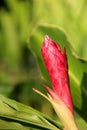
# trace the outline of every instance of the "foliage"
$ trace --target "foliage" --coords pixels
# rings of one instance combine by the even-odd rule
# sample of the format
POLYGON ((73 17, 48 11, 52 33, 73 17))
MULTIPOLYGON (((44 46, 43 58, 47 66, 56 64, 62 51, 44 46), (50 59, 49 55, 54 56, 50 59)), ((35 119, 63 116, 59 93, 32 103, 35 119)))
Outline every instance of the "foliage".
POLYGON ((16 102, 16 101, 11 100, 2 96, 1 94, 0 97, 0 105, 1 107, 0 112, 1 122, 0 120, 0 125, 4 124, 5 122, 7 123, 3 126, 2 126, 5 130, 6 128, 10 129, 15 127, 16 130, 16 128, 20 129, 24 129, 23 128, 27 130, 28 128, 43 129, 57 130, 57 127, 61 129, 63 127, 61 126, 63 125, 59 124, 43 114, 37 111, 32 108, 16 102))
MULTIPOLYGON (((60 44, 62 48, 66 47, 67 51, 69 67, 69 71, 71 90, 75 111, 75 117, 79 130, 87 129, 86 121, 87 123, 87 0, 72 0, 74 1, 66 0, 56 0, 52 1, 48 0, 4 0, 0 2, 0 94, 13 98, 25 104, 33 106, 39 110, 44 111, 52 115, 52 110, 51 113, 46 110, 45 103, 46 101, 32 91, 32 87, 38 88, 40 90, 45 92, 42 86, 45 83, 51 86, 50 81, 41 56, 41 48, 43 40, 45 35, 48 34, 52 39, 60 44), (38 63, 38 68, 36 67, 38 63)), ((11 128, 28 129, 32 126, 33 120, 30 126, 30 119, 34 116, 41 117, 40 123, 37 119, 37 124, 33 124, 33 127, 29 129, 37 128, 35 127, 46 129, 50 128, 49 122, 55 126, 60 126, 60 124, 56 125, 57 122, 53 123, 54 122, 50 117, 48 121, 46 116, 29 107, 16 102, 2 96, 0 98, 0 107, 2 104, 2 108, 0 111, 0 129, 3 125, 3 129, 6 128, 10 129, 11 128), (26 113, 30 117, 31 116, 26 124, 26 117, 26 113), (21 114, 23 115, 21 119, 20 111, 22 112, 21 114), (47 123, 47 127, 46 128, 44 124, 47 123), (41 123, 40 125, 41 120, 45 120, 41 123), (14 107, 17 105, 18 109, 14 107), (14 113, 10 116, 9 114, 14 113), (32 115, 32 111, 34 112, 32 115), (3 116, 2 114, 3 111, 3 116), (14 118, 15 115, 15 120, 14 118)))

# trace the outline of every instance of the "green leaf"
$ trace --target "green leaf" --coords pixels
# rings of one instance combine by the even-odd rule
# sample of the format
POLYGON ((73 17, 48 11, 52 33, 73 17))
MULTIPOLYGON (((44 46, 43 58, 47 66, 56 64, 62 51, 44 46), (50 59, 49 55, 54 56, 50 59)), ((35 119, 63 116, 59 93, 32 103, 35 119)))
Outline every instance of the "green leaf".
POLYGON ((27 129, 31 128, 43 130, 57 130, 59 129, 57 128, 62 129, 62 125, 60 123, 56 122, 50 118, 46 116, 38 111, 37 111, 30 107, 22 104, 10 99, 5 97, 1 95, 0 96, 0 128, 4 128, 8 129, 15 128, 22 128, 27 129))
POLYGON ((87 1, 85 0, 79 0, 79 3, 78 0, 72 0, 74 1, 66 0, 56 0, 52 1, 48 0, 40 1, 42 0, 33 0, 33 5, 34 5, 33 9, 34 15, 33 17, 37 19, 36 20, 38 19, 38 22, 41 23, 46 23, 56 25, 62 27, 65 32, 66 32, 68 40, 69 40, 72 46, 77 52, 79 57, 86 60, 87 62, 87 1))
POLYGON ((25 130, 29 130, 29 127, 25 126, 24 126, 20 123, 15 122, 17 121, 13 122, 15 121, 9 119, 3 118, 0 117, 0 129, 4 130, 3 129, 9 130, 16 129, 14 130, 18 129, 25 130))
POLYGON ((55 26, 44 24, 46 25, 41 25, 33 32, 29 41, 29 47, 34 54, 37 59, 40 69, 41 72, 46 81, 50 84, 49 75, 48 77, 47 71, 43 62, 43 60, 41 54, 41 48, 44 38, 44 37, 46 34, 50 36, 53 40, 54 41, 59 43, 61 47, 62 48, 66 47, 68 59, 69 69, 70 83, 72 95, 75 108, 75 109, 80 115, 81 116, 87 121, 87 86, 86 88, 87 84, 87 63, 76 58, 77 56, 77 55, 72 48, 69 43, 65 34, 62 30, 55 26))
POLYGON ((76 121, 77 126, 79 130, 87 130, 87 122, 86 122, 81 118, 77 118, 76 121))

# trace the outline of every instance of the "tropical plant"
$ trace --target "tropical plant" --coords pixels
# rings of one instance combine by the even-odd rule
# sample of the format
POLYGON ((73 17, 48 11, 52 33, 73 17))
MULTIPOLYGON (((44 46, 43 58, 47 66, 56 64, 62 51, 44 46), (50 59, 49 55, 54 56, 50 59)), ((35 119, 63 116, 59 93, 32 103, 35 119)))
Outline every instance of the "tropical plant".
POLYGON ((48 0, 4 0, 0 2, 0 95, 0 129, 25 129, 25 130, 29 129, 52 130, 63 129, 63 125, 56 116, 53 112, 53 110, 49 103, 43 98, 39 95, 35 93, 32 89, 33 88, 37 89, 44 93, 47 93, 43 86, 43 84, 51 85, 50 79, 41 55, 41 51, 42 45, 45 35, 49 35, 55 42, 59 43, 62 49, 65 47, 67 55, 69 71, 69 75, 71 92, 74 106, 75 119, 77 126, 79 130, 86 130, 87 128, 87 68, 87 10, 87 0, 72 0, 74 1, 66 0, 56 0, 52 1, 48 0), (46 114, 42 114, 43 111, 46 114), (32 109, 29 105, 33 107, 32 109), (18 101, 14 101, 14 99, 18 101), (35 108, 39 110, 35 110, 35 108), (20 101, 21 103, 17 102, 20 101))

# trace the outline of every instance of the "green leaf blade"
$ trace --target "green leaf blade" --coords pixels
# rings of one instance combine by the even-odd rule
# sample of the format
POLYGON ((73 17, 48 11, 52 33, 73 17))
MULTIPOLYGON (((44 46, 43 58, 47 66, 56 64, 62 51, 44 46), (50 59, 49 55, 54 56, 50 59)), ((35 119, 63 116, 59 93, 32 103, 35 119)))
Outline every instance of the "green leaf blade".
MULTIPOLYGON (((38 111, 37 111, 30 107, 22 104, 10 99, 5 97, 1 95, 0 96, 0 107, 1 105, 0 114, 0 118, 3 124, 6 121, 13 122, 12 126, 13 125, 14 127, 14 123, 17 123, 17 125, 23 125, 23 127, 26 126, 24 127, 30 128, 49 130, 49 129, 52 130, 62 129, 62 125, 59 123, 57 123, 50 118, 46 116, 38 111)), ((9 122, 9 126, 10 128, 10 124, 9 122)))

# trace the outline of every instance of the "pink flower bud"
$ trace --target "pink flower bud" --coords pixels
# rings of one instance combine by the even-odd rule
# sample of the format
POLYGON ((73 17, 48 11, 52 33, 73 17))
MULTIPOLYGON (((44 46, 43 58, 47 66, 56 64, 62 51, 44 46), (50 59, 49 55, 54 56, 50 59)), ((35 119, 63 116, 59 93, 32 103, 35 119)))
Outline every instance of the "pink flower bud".
POLYGON ((71 95, 70 90, 69 82, 68 71, 68 67, 66 53, 66 49, 62 50, 61 49, 58 43, 53 42, 46 34, 43 44, 42 48, 41 52, 42 50, 42 55, 47 69, 50 77, 51 83, 52 81, 53 90, 48 87, 46 87, 46 88, 50 94, 50 96, 54 99, 63 101, 63 102, 69 109, 73 114, 73 108, 71 95))

